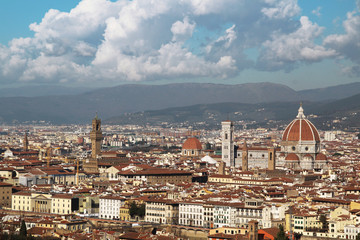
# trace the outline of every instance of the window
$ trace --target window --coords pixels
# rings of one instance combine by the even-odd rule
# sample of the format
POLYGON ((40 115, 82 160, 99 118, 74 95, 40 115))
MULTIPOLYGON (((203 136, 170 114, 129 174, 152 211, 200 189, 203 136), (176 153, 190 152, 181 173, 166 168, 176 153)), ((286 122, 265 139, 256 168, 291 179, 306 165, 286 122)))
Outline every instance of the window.
POLYGON ((229 134, 225 133, 225 139, 228 139, 228 135, 229 134))

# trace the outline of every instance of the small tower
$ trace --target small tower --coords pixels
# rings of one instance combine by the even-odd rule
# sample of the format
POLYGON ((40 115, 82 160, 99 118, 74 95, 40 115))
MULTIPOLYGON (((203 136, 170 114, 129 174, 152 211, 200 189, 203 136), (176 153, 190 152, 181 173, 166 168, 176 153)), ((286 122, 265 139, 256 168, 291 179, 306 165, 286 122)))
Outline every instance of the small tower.
POLYGON ((275 148, 271 147, 273 148, 268 148, 268 170, 275 170, 276 162, 276 152, 275 148))
POLYGON ((218 169, 218 174, 223 175, 225 175, 225 163, 222 161, 220 161, 218 169))
POLYGON ((256 240, 260 239, 258 237, 258 222, 254 220, 253 220, 249 222, 248 221, 248 226, 249 240, 256 240))
POLYGON ((95 118, 92 121, 92 129, 90 133, 90 137, 92 145, 92 158, 96 159, 97 157, 97 156, 101 154, 101 147, 103 136, 102 138, 101 121, 96 114, 95 118))
POLYGON ((29 145, 28 140, 28 134, 26 131, 25 134, 23 142, 23 151, 26 151, 24 152, 28 151, 28 143, 29 145))
POLYGON ((229 120, 227 120, 222 122, 222 161, 224 161, 226 165, 231 167, 231 166, 235 167, 234 148, 233 134, 234 128, 233 122, 229 120))
POLYGON ((248 149, 247 144, 245 139, 244 142, 244 143, 242 151, 242 171, 248 171, 248 149))
POLYGON ((46 153, 47 164, 47 168, 51 167, 50 166, 50 163, 52 155, 52 148, 50 147, 48 147, 46 153))

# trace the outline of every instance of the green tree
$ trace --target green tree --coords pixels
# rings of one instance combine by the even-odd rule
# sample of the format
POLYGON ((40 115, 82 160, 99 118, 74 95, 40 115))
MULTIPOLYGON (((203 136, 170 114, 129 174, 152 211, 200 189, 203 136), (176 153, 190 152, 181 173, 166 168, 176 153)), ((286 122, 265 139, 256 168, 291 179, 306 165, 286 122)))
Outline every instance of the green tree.
POLYGON ((356 240, 360 240, 360 234, 359 232, 356 236, 356 240))
POLYGON ((319 220, 322 224, 322 231, 324 231, 324 232, 328 230, 328 224, 327 219, 325 214, 321 214, 323 215, 320 215, 319 220))
POLYGON ((137 214, 135 214, 142 218, 145 216, 145 204, 141 204, 138 208, 137 210, 137 214))
POLYGON ((26 237, 27 236, 27 232, 26 225, 24 220, 22 220, 20 230, 20 236, 22 236, 26 237))
POLYGON ((136 205, 135 201, 132 201, 130 206, 129 213, 131 217, 135 217, 133 216, 137 215, 138 210, 137 203, 136 205))
POLYGON ((279 231, 275 239, 276 240, 288 240, 288 236, 287 238, 286 234, 284 230, 284 227, 281 225, 279 225, 279 231))

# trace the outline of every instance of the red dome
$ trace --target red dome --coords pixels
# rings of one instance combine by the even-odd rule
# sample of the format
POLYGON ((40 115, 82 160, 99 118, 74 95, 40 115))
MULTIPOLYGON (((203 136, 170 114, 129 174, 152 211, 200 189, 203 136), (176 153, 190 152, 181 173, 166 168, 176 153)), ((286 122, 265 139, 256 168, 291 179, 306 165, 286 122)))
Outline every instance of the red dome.
POLYGON ((295 153, 291 153, 287 155, 285 159, 286 160, 294 160, 298 161, 299 159, 299 158, 295 153))
POLYGON ((197 138, 193 137, 192 138, 188 138, 184 143, 182 147, 182 149, 191 150, 202 150, 202 146, 200 142, 197 138))
POLYGON ((305 119, 295 119, 288 125, 283 134, 282 139, 284 141, 316 141, 320 141, 320 137, 318 132, 316 128, 309 120, 305 119))
POLYGON ((316 159, 314 160, 327 160, 327 158, 324 154, 320 153, 316 155, 316 159))
POLYGON ((301 104, 299 109, 297 117, 288 125, 283 134, 282 139, 284 141, 314 141, 318 142, 320 141, 320 137, 318 132, 316 128, 310 121, 306 119, 305 115, 304 115, 302 106, 301 104))

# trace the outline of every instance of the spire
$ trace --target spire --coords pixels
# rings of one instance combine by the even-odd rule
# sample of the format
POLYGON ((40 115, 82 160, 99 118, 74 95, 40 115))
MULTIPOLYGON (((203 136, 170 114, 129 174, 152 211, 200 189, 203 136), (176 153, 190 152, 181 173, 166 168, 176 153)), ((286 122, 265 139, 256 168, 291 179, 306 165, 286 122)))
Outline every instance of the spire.
POLYGON ((298 114, 296 118, 299 119, 305 119, 304 111, 302 107, 302 102, 300 102, 300 106, 298 112, 298 114))
POLYGON ((243 150, 246 151, 248 150, 247 143, 246 144, 246 139, 244 139, 243 150))
POLYGON ((96 111, 95 119, 98 119, 98 113, 96 111))

